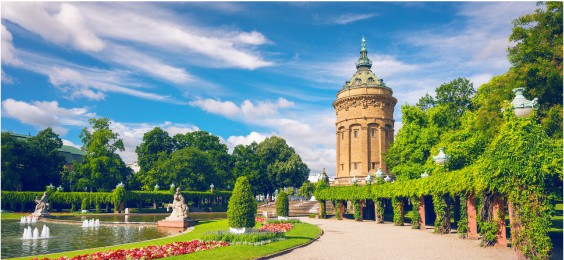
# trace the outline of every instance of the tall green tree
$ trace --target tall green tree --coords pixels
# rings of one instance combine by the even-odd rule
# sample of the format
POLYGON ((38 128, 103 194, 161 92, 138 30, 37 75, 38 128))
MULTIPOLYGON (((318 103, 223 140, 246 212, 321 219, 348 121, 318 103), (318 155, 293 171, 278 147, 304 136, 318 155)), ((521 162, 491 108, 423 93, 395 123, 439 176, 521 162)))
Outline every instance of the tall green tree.
POLYGON ((513 31, 509 39, 516 44, 508 48, 509 52, 508 58, 512 65, 511 70, 517 75, 514 87, 526 87, 526 97, 538 97, 541 108, 539 114, 543 125, 548 134, 556 138, 562 138, 562 103, 563 69, 562 64, 563 54, 563 3, 559 1, 538 3, 545 8, 539 8, 533 13, 522 16, 515 20, 513 31))
POLYGON ((122 159, 117 153, 117 151, 124 151, 124 145, 118 134, 114 132, 110 129, 111 121, 107 118, 91 118, 89 121, 92 131, 87 128, 83 129, 79 136, 83 142, 82 150, 86 152, 83 158, 82 164, 76 164, 73 170, 73 176, 70 176, 73 182, 73 190, 77 190, 81 191, 87 188, 90 190, 110 191, 120 182, 126 182, 128 178, 132 175, 132 170, 126 166, 122 159))
POLYGON ((300 186, 308 177, 310 170, 306 164, 302 162, 301 157, 295 152, 294 148, 288 146, 285 140, 279 137, 273 136, 266 139, 258 145, 257 152, 263 162, 266 166, 266 172, 269 180, 273 183, 273 187, 269 191, 270 194, 276 188, 300 186))
POLYGON ((257 204, 250 187, 250 185, 246 177, 242 176, 237 179, 233 192, 228 203, 228 208, 227 213, 229 226, 233 228, 250 228, 254 227, 255 223, 255 215, 257 211, 257 204))
POLYGON ((60 183, 60 173, 63 169, 64 159, 59 153, 58 149, 62 147, 62 142, 58 135, 53 132, 51 128, 46 128, 38 133, 36 136, 21 140, 11 134, 6 132, 2 133, 2 189, 7 190, 18 190, 41 191, 50 183, 60 183))
POLYGON ((172 152, 174 148, 174 144, 173 139, 169 136, 167 132, 158 127, 156 127, 143 135, 143 140, 141 144, 136 147, 136 151, 138 158, 138 164, 140 167, 140 173, 146 172, 153 168, 159 159, 159 158, 168 156, 172 152))
POLYGON ((195 131, 184 134, 178 134, 173 137, 175 148, 178 150, 188 147, 194 147, 209 155, 216 175, 217 175, 219 180, 224 180, 214 183, 217 189, 225 189, 229 183, 232 183, 233 176, 231 172, 232 164, 232 160, 226 145, 221 143, 219 137, 205 131, 195 131))
POLYGON ((156 183, 160 186, 167 185, 174 183, 177 187, 181 187, 186 190, 198 190, 203 191, 208 190, 211 184, 218 185, 222 181, 215 172, 209 155, 202 151, 194 147, 188 147, 172 152, 168 160, 163 160, 154 168, 149 171, 147 175, 148 180, 143 183, 147 186, 143 189, 151 189, 156 183))
POLYGON ((237 145, 234 149, 232 154, 233 164, 232 172, 235 178, 242 176, 245 176, 249 180, 253 194, 264 194, 273 188, 266 174, 266 168, 263 162, 256 152, 258 145, 255 141, 249 145, 237 145))

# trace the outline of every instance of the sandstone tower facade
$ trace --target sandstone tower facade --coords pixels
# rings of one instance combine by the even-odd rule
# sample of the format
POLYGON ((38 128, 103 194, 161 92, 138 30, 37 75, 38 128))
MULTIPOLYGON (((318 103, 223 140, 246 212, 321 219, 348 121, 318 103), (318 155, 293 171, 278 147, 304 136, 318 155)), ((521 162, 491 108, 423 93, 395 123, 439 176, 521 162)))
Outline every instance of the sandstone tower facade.
POLYGON ((357 71, 337 94, 337 99, 332 103, 336 113, 336 136, 337 152, 335 185, 348 185, 355 175, 361 182, 368 173, 374 173, 379 167, 384 171, 388 171, 384 162, 384 155, 389 146, 393 143, 394 125, 393 111, 398 100, 392 96, 393 91, 371 71, 372 62, 367 55, 366 42, 363 36, 360 56, 356 65, 357 71))

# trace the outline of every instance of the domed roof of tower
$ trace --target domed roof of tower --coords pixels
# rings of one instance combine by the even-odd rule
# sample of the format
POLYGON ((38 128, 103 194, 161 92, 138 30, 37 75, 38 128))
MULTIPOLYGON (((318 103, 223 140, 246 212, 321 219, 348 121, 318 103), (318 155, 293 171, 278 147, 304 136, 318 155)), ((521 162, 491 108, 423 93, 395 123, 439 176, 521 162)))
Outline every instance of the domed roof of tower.
POLYGON ((348 88, 367 87, 379 87, 388 88, 385 84, 382 79, 380 79, 371 71, 372 61, 368 57, 368 52, 366 48, 366 41, 363 35, 361 45, 360 56, 356 64, 357 72, 352 76, 351 80, 345 82, 344 89, 348 88))

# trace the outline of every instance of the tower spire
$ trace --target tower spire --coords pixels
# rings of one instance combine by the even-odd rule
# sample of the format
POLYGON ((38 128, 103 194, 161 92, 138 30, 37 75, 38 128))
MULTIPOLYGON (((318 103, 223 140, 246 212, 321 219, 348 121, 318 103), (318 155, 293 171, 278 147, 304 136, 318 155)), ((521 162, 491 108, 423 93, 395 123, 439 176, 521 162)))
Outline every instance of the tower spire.
POLYGON ((360 56, 358 61, 356 64, 356 68, 358 69, 362 67, 366 67, 369 69, 371 68, 372 64, 371 60, 367 57, 368 52, 366 48, 366 41, 364 36, 363 36, 361 41, 361 45, 360 56))

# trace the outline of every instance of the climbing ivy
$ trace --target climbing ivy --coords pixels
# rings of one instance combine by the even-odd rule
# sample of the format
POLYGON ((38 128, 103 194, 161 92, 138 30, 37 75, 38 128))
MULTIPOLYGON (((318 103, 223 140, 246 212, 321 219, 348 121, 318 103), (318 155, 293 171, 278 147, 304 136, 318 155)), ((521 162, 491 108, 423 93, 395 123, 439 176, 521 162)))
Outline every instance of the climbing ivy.
POLYGON ((354 200, 353 204, 354 210, 354 218, 356 221, 360 221, 361 215, 361 209, 359 200, 354 200))
POLYGON ((383 223, 384 221, 384 213, 385 211, 383 199, 375 199, 375 203, 377 206, 376 212, 375 212, 377 220, 377 223, 383 223))
POLYGON ((433 203, 436 215, 434 232, 441 234, 449 234, 451 229, 450 224, 450 218, 449 199, 448 195, 435 195, 431 197, 433 198, 433 203))
POLYGON ((393 212, 394 210, 393 221, 395 226, 403 226, 404 224, 404 199, 402 198, 396 197, 392 199, 393 212))
POLYGON ((467 195, 463 194, 461 195, 460 196, 460 219, 457 224, 458 225, 457 230, 457 232, 461 238, 467 238, 469 229, 468 222, 467 203, 466 205, 467 199, 467 195))
POLYGON ((412 208, 411 215, 412 229, 420 229, 420 223, 419 223, 421 219, 419 213, 420 200, 419 197, 415 196, 412 196, 410 199, 412 206, 413 210, 412 208))

